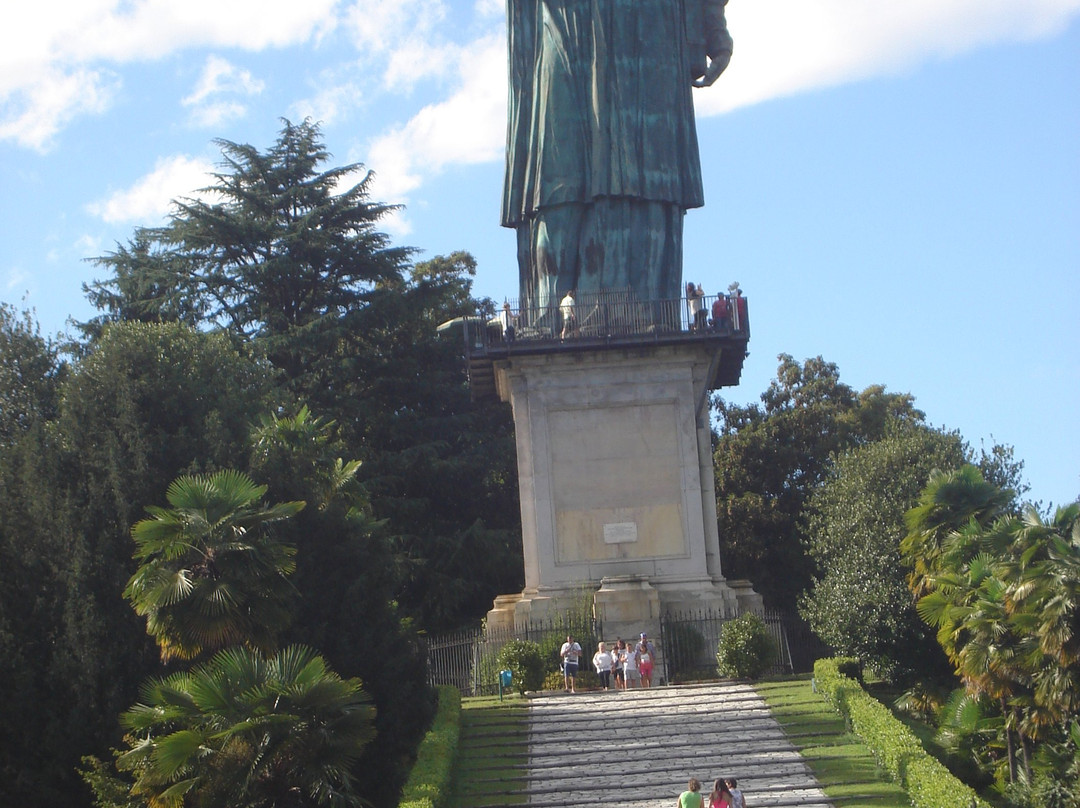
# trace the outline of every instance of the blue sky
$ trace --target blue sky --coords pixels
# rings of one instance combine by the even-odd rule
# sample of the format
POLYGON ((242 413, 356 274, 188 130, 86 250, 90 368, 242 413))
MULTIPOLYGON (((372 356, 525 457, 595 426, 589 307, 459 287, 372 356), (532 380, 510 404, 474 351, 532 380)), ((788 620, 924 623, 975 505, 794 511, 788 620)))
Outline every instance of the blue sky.
MULTIPOLYGON (((740 402, 756 400, 775 373, 778 352, 834 361, 846 383, 912 393, 933 424, 958 429, 971 443, 1011 443, 1024 461, 1033 499, 1062 504, 1080 493, 1080 0, 915 0, 890 4, 853 0, 729 0, 727 19, 736 44, 732 66, 712 89, 696 91, 707 206, 687 215, 685 275, 715 293, 738 279, 751 303, 752 339, 741 385, 726 396, 740 402)), ((320 120, 335 165, 359 161, 375 171, 374 198, 407 206, 384 226, 397 243, 417 247, 420 259, 465 248, 479 259, 476 292, 499 299, 517 295, 513 235, 498 226, 505 119, 505 24, 502 0, 124 0, 55 0, 8 10, 0 46, 0 300, 34 310, 46 333, 92 315, 80 286, 104 273, 87 259, 107 253, 139 227, 161 223, 171 199, 193 193, 220 156, 214 137, 269 147, 283 118, 320 120)))

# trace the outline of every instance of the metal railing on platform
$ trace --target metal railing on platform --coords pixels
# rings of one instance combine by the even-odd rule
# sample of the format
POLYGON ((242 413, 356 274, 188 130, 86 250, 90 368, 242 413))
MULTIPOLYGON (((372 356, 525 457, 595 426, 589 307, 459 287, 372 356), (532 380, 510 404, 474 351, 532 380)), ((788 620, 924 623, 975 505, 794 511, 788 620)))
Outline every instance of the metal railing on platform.
POLYGON ((544 306, 524 305, 508 300, 493 319, 463 318, 443 324, 442 329, 460 326, 464 331, 467 355, 483 353, 488 349, 547 342, 578 343, 601 341, 644 341, 683 336, 692 334, 749 337, 748 301, 740 295, 720 295, 647 301, 639 300, 631 290, 604 290, 595 292, 579 292, 570 300, 552 301, 544 306))

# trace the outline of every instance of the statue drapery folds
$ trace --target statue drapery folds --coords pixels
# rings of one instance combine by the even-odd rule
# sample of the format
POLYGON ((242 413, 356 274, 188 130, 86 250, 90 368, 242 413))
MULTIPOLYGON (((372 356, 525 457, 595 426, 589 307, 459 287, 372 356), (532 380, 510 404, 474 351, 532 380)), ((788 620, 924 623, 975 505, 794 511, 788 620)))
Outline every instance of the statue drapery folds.
POLYGON ((522 307, 548 308, 570 289, 589 291, 630 288, 644 301, 679 297, 682 268, 682 223, 684 211, 704 204, 691 87, 712 83, 730 59, 731 45, 724 19, 725 0, 508 0, 510 90, 506 174, 501 224, 517 230, 522 307))

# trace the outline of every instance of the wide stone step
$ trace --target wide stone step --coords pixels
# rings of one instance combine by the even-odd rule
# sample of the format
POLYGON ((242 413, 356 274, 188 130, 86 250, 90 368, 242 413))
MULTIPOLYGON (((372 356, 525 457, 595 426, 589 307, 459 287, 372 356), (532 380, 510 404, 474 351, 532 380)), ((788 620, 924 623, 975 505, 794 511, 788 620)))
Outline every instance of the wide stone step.
POLYGON ((705 685, 660 687, 647 690, 613 691, 545 695, 531 699, 529 713, 528 762, 523 771, 529 805, 556 807, 617 805, 621 808, 670 808, 691 777, 699 779, 706 794, 717 777, 736 777, 753 808, 833 808, 806 765, 761 698, 749 685, 722 681, 705 685))

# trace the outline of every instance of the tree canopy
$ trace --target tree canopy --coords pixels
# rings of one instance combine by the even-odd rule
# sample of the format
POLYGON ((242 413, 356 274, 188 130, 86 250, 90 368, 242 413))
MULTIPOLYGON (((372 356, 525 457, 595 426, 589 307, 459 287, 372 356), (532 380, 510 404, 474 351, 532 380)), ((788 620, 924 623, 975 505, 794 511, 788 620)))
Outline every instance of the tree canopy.
POLYGON ((750 579, 769 605, 793 609, 799 594, 809 588, 814 568, 802 545, 803 514, 812 491, 826 479, 833 457, 846 449, 882 438, 888 422, 922 423, 923 417, 909 394, 889 393, 879 384, 858 393, 840 381, 838 366, 817 357, 798 363, 790 355, 780 354, 776 377, 761 397, 762 405, 735 406, 719 398, 714 402, 719 416, 719 433, 714 454, 718 520, 724 576, 750 579))

